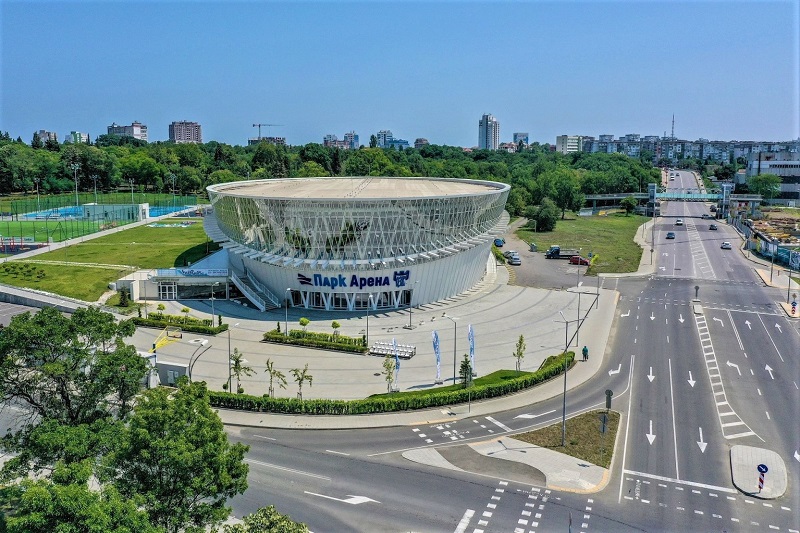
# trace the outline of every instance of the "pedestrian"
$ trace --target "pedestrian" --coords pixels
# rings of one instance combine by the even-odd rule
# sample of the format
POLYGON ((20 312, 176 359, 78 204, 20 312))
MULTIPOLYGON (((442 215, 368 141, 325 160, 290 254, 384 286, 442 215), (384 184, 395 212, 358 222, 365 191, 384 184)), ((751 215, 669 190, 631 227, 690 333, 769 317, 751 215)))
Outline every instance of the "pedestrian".
POLYGON ((588 361, 588 350, 587 346, 584 346, 582 350, 583 360, 584 362, 588 361))

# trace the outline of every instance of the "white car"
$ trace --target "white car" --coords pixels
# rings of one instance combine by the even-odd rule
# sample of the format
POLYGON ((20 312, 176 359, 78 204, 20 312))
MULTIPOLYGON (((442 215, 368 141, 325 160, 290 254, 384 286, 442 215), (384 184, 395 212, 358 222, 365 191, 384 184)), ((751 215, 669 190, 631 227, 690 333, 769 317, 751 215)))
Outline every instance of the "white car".
POLYGON ((517 251, 512 250, 508 250, 503 253, 504 257, 505 257, 508 259, 512 258, 513 256, 517 256, 519 255, 517 251))
POLYGON ((675 225, 676 225, 680 226, 684 224, 682 219, 678 218, 677 220, 676 218, 675 225))
POLYGON ((732 249, 732 246, 730 242, 726 241, 725 241, 721 243, 721 249, 725 249, 728 250, 732 249))

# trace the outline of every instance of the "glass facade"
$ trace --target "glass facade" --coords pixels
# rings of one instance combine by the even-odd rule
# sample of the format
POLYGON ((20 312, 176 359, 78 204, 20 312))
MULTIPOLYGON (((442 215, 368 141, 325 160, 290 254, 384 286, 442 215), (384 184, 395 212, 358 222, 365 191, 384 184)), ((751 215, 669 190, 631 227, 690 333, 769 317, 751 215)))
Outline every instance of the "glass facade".
POLYGON ((380 268, 390 263, 423 262, 474 246, 476 239, 487 234, 497 223, 503 211, 509 190, 509 185, 492 182, 479 182, 485 189, 477 194, 415 198, 390 198, 370 199, 352 198, 322 199, 268 198, 248 196, 242 193, 240 181, 235 194, 226 194, 226 184, 212 186, 208 189, 219 228, 233 241, 262 254, 263 261, 297 269, 336 268, 343 270, 360 270, 380 268))

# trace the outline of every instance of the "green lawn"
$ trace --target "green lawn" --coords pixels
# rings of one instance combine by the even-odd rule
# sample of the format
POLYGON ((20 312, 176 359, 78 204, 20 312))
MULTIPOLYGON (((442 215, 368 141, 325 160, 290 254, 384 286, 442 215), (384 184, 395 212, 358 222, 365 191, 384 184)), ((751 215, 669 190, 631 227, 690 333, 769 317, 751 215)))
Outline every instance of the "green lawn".
POLYGON ((36 260, 133 265, 141 268, 164 268, 181 267, 197 261, 207 255, 207 251, 214 251, 219 248, 215 243, 209 242, 202 225, 202 219, 170 218, 159 221, 163 224, 173 224, 169 227, 158 227, 140 226, 109 235, 90 240, 58 250, 37 256, 36 260), (187 227, 177 226, 182 222, 196 222, 192 225, 187 227))
POLYGON ((562 448, 562 426, 560 422, 539 430, 512 436, 514 438, 538 446, 552 449, 605 468, 609 468, 611 460, 620 417, 619 413, 612 411, 608 413, 608 419, 605 434, 601 433, 601 416, 606 411, 596 410, 566 420, 566 446, 562 448))
POLYGON ((633 238, 638 228, 650 218, 637 215, 626 216, 622 213, 613 213, 606 216, 579 217, 572 219, 558 220, 555 230, 551 232, 535 233, 526 228, 519 229, 515 234, 527 242, 535 242, 540 252, 544 252, 551 245, 560 245, 564 248, 581 248, 584 258, 590 253, 599 256, 588 270, 588 274, 633 272, 638 269, 642 251, 640 247, 634 243, 633 238))
POLYGON ((48 236, 54 243, 98 232, 104 228, 100 222, 89 220, 65 220, 61 221, 55 220, 5 220, 0 222, 0 235, 17 239, 26 238, 32 238, 37 242, 48 243, 48 236))
POLYGON ((161 224, 174 224, 168 227, 157 227, 141 226, 38 255, 29 261, 13 261, 4 263, 0 271, 0 282, 15 286, 42 290, 87 301, 96 301, 107 289, 108 285, 132 271, 123 267, 101 267, 83 266, 78 263, 94 263, 104 265, 131 265, 141 268, 170 268, 196 262, 219 247, 214 243, 209 241, 202 227, 202 219, 170 219, 161 220, 161 224), (181 222, 196 222, 187 228, 178 226, 181 222))

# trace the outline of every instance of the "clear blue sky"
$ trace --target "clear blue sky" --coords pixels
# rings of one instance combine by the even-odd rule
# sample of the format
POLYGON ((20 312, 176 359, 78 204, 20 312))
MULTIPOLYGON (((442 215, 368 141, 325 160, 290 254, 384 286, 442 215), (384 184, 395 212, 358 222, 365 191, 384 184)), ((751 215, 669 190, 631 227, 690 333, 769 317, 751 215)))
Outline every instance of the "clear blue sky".
POLYGON ((476 146, 478 120, 483 113, 492 113, 501 123, 501 141, 510 140, 514 131, 529 131, 531 141, 554 143, 556 134, 663 135, 675 114, 675 135, 685 139, 786 141, 800 137, 799 0, 730 2, 621 1, 509 2, 163 2, 49 2, 2 0, 0 4, 1 61, 0 74, 0 129, 29 141, 36 129, 56 131, 61 139, 70 129, 100 135, 113 122, 128 124, 135 120, 148 124, 150 141, 167 139, 169 122, 187 119, 202 123, 204 139, 242 145, 258 132, 250 125, 257 122, 282 124, 261 133, 285 136, 290 144, 321 142, 324 134, 342 135, 353 128, 367 144, 370 134, 386 128, 403 139, 427 138, 434 144, 476 146))

